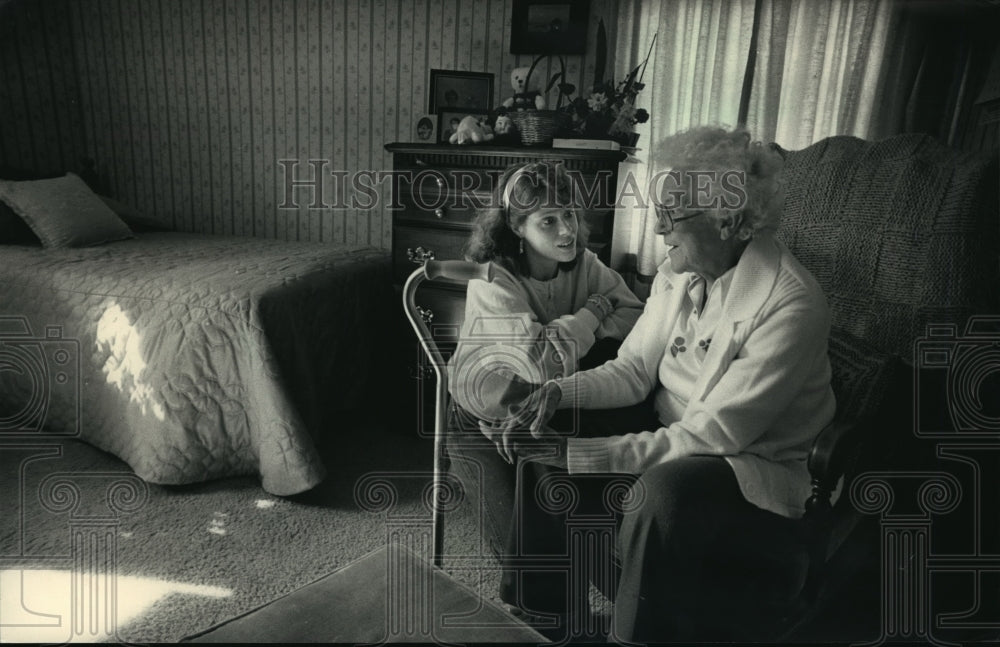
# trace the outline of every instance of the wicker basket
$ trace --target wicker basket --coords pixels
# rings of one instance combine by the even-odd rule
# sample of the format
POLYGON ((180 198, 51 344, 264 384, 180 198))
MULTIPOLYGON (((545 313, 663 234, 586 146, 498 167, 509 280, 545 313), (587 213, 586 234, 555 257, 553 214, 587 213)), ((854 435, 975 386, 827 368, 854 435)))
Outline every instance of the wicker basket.
POLYGON ((528 146, 550 146, 554 136, 560 131, 570 127, 570 116, 566 112, 554 110, 522 110, 508 113, 518 130, 522 144, 528 146))
MULTIPOLYGON (((520 134, 521 144, 528 146, 550 146, 555 135, 569 128, 571 124, 571 118, 569 113, 559 110, 563 95, 560 85, 559 101, 556 106, 557 110, 542 110, 532 109, 512 111, 508 114, 516 126, 520 134)), ((542 93, 548 93, 559 79, 565 82, 565 60, 559 55, 560 72, 551 78, 542 93)), ((529 69, 524 82, 524 88, 530 88, 532 75, 537 65, 550 56, 544 54, 535 58, 529 69)))

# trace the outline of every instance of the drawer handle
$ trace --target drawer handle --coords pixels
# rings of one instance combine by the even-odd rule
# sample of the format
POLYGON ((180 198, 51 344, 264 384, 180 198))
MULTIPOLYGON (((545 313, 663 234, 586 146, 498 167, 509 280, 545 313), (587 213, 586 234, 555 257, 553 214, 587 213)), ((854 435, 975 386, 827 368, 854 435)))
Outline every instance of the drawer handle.
POLYGON ((439 219, 441 219, 445 216, 445 212, 443 208, 436 208, 434 211, 435 216, 439 219))
POLYGON ((416 249, 408 248, 406 252, 408 260, 413 263, 419 265, 423 265, 426 261, 435 259, 435 252, 432 250, 425 250, 422 246, 418 246, 416 249))
POLYGON ((424 323, 429 326, 432 322, 434 317, 433 311, 429 308, 425 309, 417 305, 417 311, 424 323))

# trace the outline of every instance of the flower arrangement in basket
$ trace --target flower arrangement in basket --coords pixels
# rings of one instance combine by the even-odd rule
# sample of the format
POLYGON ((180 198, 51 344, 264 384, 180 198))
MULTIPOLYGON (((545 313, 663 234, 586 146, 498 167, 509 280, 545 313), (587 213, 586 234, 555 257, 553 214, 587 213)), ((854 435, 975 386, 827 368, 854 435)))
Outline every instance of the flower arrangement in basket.
POLYGON ((503 107, 519 132, 521 143, 528 145, 549 145, 556 134, 569 128, 570 124, 570 115, 562 105, 564 97, 575 91, 575 86, 565 81, 565 60, 559 56, 560 70, 550 78, 543 91, 531 90, 531 77, 537 66, 548 55, 543 55, 536 58, 526 72, 520 67, 512 71, 511 81, 515 91, 514 96, 505 101, 503 107), (556 86, 558 93, 555 109, 546 109, 546 95, 556 86))
POLYGON ((595 66, 595 82, 588 96, 578 96, 569 103, 565 110, 571 115, 571 128, 576 135, 589 138, 611 138, 626 146, 634 146, 638 138, 634 125, 648 121, 650 115, 646 109, 635 107, 636 97, 645 88, 642 79, 656 40, 655 33, 646 58, 629 73, 624 80, 616 84, 613 80, 603 80, 604 59, 602 47, 606 41, 602 38, 604 29, 602 20, 598 30, 598 53, 595 66))

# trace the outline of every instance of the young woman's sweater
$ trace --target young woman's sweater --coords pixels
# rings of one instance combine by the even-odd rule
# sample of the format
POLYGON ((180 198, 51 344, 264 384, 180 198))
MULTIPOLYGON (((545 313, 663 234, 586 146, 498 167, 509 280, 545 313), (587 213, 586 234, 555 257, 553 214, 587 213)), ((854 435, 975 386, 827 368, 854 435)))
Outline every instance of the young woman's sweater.
POLYGON ((675 321, 691 306, 686 290, 694 275, 671 273, 668 262, 662 266, 643 314, 621 347, 617 358, 599 367, 558 380, 562 393, 560 408, 607 409, 639 403, 656 389, 656 409, 663 427, 604 438, 569 438, 567 456, 569 472, 611 472, 640 474, 655 464, 690 455, 722 455, 733 468, 745 499, 759 507, 789 517, 800 517, 811 490, 806 460, 814 438, 833 418, 835 407, 827 348, 830 320, 829 308, 820 287, 783 244, 767 234, 751 241, 737 265, 699 375, 680 419, 666 405, 659 375, 675 321))
POLYGON ((545 381, 574 373, 580 358, 586 355, 598 338, 624 339, 642 312, 643 304, 628 288, 620 275, 603 264, 592 251, 584 250, 571 270, 560 269, 556 277, 545 281, 515 275, 495 264, 493 282, 474 280, 468 283, 465 316, 458 345, 449 363, 449 389, 458 404, 480 419, 494 420, 506 417, 508 406, 519 402, 545 381), (594 294, 602 294, 615 304, 615 310, 601 322, 585 305, 587 298, 594 294))

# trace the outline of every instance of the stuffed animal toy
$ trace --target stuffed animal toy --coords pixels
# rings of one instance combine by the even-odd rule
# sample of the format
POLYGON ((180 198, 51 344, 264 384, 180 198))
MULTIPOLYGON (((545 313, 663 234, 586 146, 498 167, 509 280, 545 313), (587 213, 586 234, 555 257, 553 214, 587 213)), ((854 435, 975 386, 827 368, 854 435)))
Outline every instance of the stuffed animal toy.
POLYGON ((460 122, 456 130, 449 139, 450 144, 465 144, 480 143, 492 140, 494 136, 492 128, 487 124, 483 123, 479 118, 470 115, 463 118, 460 122))
POLYGON ((527 66, 512 69, 510 78, 511 84, 514 91, 514 95, 505 100, 502 105, 506 108, 515 110, 532 109, 532 108, 541 110, 546 108, 546 100, 537 89, 533 90, 527 88, 528 75, 531 68, 527 66))

